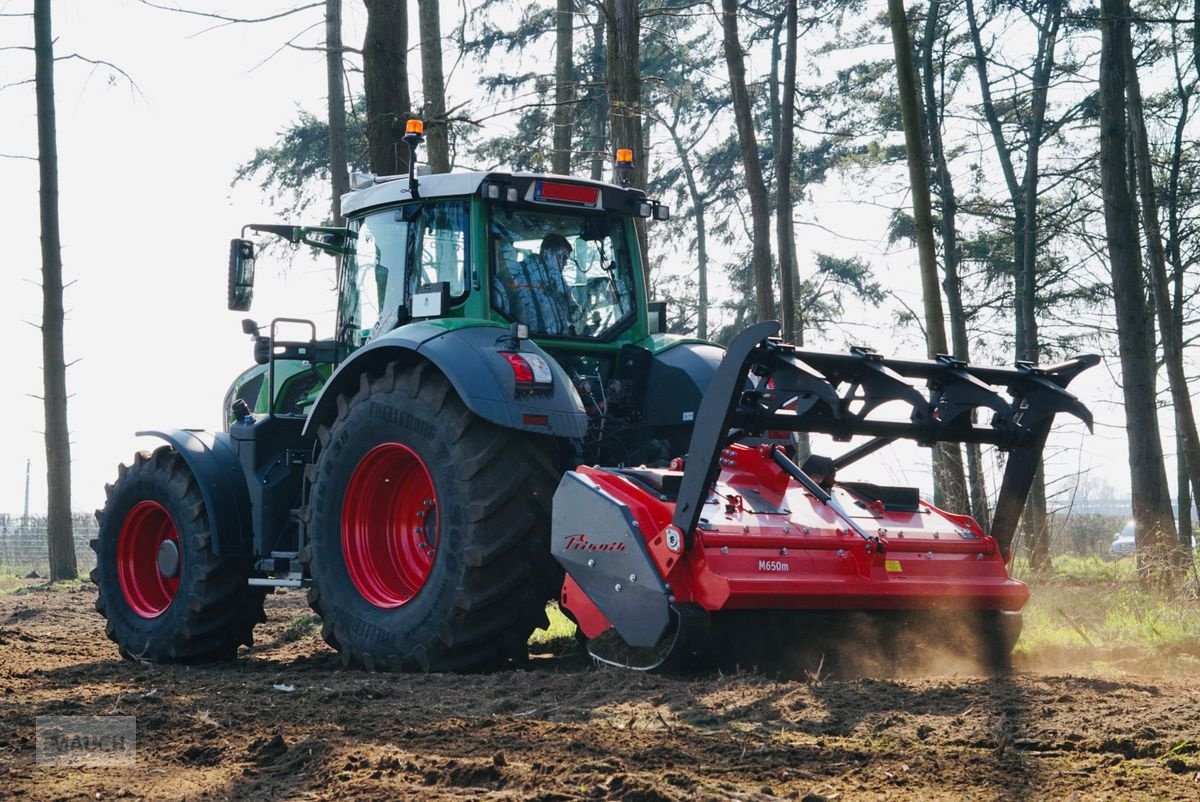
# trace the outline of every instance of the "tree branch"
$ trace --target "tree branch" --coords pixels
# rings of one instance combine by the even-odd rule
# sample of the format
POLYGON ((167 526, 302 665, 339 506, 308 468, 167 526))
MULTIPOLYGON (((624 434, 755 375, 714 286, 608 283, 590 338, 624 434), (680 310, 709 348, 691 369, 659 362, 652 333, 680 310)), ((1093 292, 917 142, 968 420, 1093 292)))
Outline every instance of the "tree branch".
MULTIPOLYGON (((324 2, 314 2, 307 5, 301 6, 269 16, 258 18, 237 18, 209 12, 198 11, 177 6, 166 6, 146 0, 138 0, 142 4, 152 8, 218 20, 226 24, 243 23, 258 23, 276 20, 311 9, 324 6, 324 2)), ((210 28, 205 31, 214 29, 210 28)))
POLYGON ((25 85, 35 83, 35 78, 29 78, 1 85, 0 86, 0 91, 22 85, 25 85))
POLYGON ((252 67, 248 72, 253 72, 271 60, 282 51, 288 48, 299 47, 293 44, 299 37, 313 29, 324 25, 324 19, 309 26, 298 33, 266 57, 252 67))

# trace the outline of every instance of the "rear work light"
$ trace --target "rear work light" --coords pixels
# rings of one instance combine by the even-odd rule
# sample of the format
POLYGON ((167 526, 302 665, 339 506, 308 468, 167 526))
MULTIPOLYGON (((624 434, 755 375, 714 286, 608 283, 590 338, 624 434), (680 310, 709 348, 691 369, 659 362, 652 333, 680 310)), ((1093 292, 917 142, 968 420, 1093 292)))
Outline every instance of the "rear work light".
POLYGON ((540 355, 531 353, 501 352, 501 356, 506 360, 512 370, 517 390, 549 389, 553 383, 553 375, 547 361, 540 355))
POLYGON ((516 203, 519 199, 519 194, 517 188, 493 182, 485 182, 482 186, 482 193, 485 198, 489 200, 503 200, 511 203, 516 203))

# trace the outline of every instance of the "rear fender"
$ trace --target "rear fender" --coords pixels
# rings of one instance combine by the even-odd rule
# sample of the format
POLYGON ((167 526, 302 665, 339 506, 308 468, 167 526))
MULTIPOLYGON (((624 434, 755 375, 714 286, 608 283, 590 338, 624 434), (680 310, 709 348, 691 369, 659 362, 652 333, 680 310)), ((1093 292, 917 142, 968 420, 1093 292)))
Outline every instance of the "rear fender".
POLYGON ((235 448, 228 434, 194 430, 167 430, 163 431, 138 431, 137 436, 151 436, 163 439, 179 453, 197 481, 212 529, 213 547, 216 554, 226 557, 251 556, 253 535, 250 515, 251 505, 246 483, 235 448))
POLYGON ((500 355, 510 337, 506 329, 489 325, 451 328, 431 323, 414 323, 394 330, 374 340, 358 350, 342 363, 326 383, 313 408, 304 432, 308 436, 337 417, 337 396, 355 394, 363 373, 381 373, 390 362, 412 365, 422 361, 430 362, 448 379, 463 402, 472 412, 495 424, 532 433, 571 438, 582 438, 587 431, 587 415, 570 379, 556 361, 531 340, 520 342, 520 352, 542 356, 552 371, 552 385, 549 390, 532 393, 519 392, 510 365, 500 355))

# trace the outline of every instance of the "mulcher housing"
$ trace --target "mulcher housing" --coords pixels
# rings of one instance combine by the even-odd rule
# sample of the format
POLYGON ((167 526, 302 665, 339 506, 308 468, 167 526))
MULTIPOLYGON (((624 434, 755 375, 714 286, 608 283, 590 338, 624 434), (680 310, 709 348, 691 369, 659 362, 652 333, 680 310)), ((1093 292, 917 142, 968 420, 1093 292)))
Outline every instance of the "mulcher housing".
POLYGON ((565 475, 555 495, 553 553, 567 572, 561 600, 590 640, 614 630, 621 640, 620 657, 598 658, 640 668, 656 668, 674 650, 698 650, 697 644, 678 642, 680 631, 707 631, 707 616, 733 610, 884 611, 949 610, 995 613, 1015 641, 1019 613, 1030 592, 1006 572, 1006 553, 1055 413, 1070 412, 1092 427, 1091 414, 1064 388, 1080 372, 1099 361, 1090 355, 1042 369, 1025 363, 1012 369, 971 366, 946 357, 931 361, 895 360, 861 349, 842 355, 801 351, 775 340, 778 324, 764 322, 743 332, 732 344, 701 406, 685 460, 669 468, 580 468, 565 475), (941 441, 989 443, 1010 450, 992 535, 986 534, 972 518, 939 509, 919 498, 916 489, 837 480, 836 471, 898 438, 910 438, 926 446, 941 441), (762 438, 780 431, 822 432, 843 440, 862 433, 875 438, 836 459, 811 457, 801 469, 778 444, 762 438), (881 418, 876 412, 889 401, 904 402, 907 418, 881 418), (971 422, 979 407, 992 412, 987 426, 971 422), (1008 399, 992 389, 993 384, 1007 389, 1008 399))

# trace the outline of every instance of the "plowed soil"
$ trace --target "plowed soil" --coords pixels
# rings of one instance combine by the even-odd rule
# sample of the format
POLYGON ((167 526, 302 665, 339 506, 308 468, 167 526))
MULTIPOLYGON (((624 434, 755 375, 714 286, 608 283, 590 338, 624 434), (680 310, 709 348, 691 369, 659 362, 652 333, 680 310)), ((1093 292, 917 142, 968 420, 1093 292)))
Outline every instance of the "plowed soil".
POLYGON ((484 675, 380 675, 345 669, 321 641, 299 591, 273 595, 255 646, 233 663, 215 667, 153 666, 121 661, 92 608, 94 588, 48 592, 33 581, 0 596, 0 799, 394 799, 669 800, 1137 800, 1200 799, 1200 673, 1157 675, 1155 665, 1135 660, 1102 676, 1084 665, 1050 667, 1025 661, 1007 678, 955 675, 833 681, 819 675, 786 682, 749 671, 677 679, 595 668, 578 654, 536 657, 527 669, 484 675), (35 760, 35 715, 124 715, 137 717, 136 764, 128 768, 50 767, 35 760))

